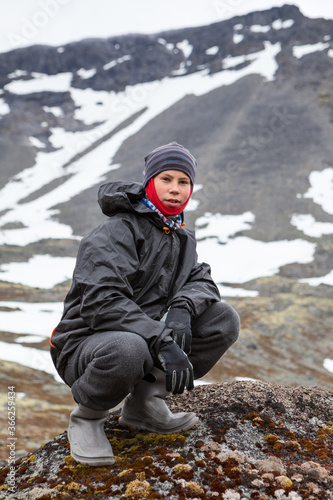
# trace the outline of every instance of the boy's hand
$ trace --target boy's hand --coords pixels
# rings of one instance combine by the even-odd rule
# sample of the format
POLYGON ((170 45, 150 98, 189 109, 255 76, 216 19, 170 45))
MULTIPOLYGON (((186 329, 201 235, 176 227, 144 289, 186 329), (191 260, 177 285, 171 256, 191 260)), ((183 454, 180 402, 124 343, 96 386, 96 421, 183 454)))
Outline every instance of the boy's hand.
POLYGON ((170 342, 168 343, 162 344, 158 354, 158 358, 166 374, 166 390, 175 394, 182 394, 185 389, 192 390, 194 386, 194 382, 193 367, 184 351, 174 342, 170 342))
POLYGON ((191 351, 192 334, 191 329, 191 316, 189 311, 185 308, 171 307, 166 317, 165 322, 168 327, 173 330, 172 336, 174 340, 185 353, 189 355, 191 351))

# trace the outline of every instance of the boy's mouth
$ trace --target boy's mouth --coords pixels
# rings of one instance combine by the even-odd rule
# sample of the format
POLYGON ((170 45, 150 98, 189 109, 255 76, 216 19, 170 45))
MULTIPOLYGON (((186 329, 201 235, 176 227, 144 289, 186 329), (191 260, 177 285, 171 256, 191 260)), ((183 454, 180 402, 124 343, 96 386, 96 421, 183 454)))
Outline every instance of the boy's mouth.
POLYGON ((167 199, 165 203, 170 205, 171 206, 176 206, 180 204, 180 201, 176 199, 167 199))

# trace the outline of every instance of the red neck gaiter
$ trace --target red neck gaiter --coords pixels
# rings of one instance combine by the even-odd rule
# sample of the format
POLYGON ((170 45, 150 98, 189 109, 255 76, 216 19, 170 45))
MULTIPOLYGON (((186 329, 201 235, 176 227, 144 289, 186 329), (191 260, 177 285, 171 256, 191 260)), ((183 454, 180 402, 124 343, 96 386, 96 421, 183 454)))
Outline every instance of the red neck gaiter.
POLYGON ((193 186, 191 183, 191 189, 190 194, 186 202, 182 205, 178 207, 174 208, 168 207, 161 202, 158 198, 155 188, 154 182, 154 178, 151 178, 148 183, 145 189, 148 198, 150 202, 154 204, 155 207, 167 217, 173 217, 179 215, 184 210, 190 199, 193 190, 193 186))

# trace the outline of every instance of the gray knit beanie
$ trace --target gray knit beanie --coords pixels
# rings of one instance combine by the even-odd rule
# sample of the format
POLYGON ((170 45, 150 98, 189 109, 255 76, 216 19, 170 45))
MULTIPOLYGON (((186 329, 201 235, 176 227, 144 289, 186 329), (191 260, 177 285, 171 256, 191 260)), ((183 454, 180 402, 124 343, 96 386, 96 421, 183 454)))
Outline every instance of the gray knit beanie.
POLYGON ((188 175, 192 184, 194 184, 195 176, 195 172, 197 165, 196 160, 188 150, 176 142, 171 142, 171 143, 158 147, 155 149, 145 157, 145 168, 143 186, 145 188, 151 178, 165 170, 179 170, 188 175))

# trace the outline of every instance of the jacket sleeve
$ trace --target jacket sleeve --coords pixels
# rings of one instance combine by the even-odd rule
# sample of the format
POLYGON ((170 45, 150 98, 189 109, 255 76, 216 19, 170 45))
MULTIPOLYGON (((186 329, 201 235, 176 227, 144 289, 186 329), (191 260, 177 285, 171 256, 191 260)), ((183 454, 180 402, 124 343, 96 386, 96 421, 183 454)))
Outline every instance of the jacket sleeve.
POLYGON ((158 352, 160 344, 163 339, 172 340, 167 337, 172 333, 163 323, 152 319, 144 313, 134 300, 132 284, 135 278, 139 264, 134 231, 128 222, 118 219, 111 219, 106 223, 100 226, 90 235, 82 241, 78 256, 77 266, 74 272, 74 276, 80 291, 80 314, 91 330, 95 332, 104 331, 120 331, 137 333, 147 341, 151 354, 155 357, 158 352))
POLYGON ((193 318, 203 313, 212 303, 221 301, 221 297, 217 287, 211 276, 211 269, 209 265, 205 263, 198 263, 196 258, 189 277, 184 285, 172 299, 170 307, 185 307, 189 309, 193 318))

